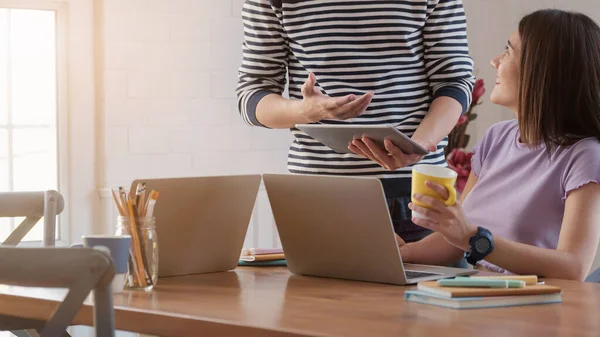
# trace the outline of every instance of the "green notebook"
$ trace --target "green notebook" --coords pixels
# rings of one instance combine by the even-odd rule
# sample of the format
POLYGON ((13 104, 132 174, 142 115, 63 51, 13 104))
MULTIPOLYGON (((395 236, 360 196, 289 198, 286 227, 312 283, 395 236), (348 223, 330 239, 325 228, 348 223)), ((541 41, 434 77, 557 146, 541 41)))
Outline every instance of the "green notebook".
POLYGON ((239 260, 238 262, 238 266, 287 266, 286 260, 282 260, 262 261, 250 262, 239 260))

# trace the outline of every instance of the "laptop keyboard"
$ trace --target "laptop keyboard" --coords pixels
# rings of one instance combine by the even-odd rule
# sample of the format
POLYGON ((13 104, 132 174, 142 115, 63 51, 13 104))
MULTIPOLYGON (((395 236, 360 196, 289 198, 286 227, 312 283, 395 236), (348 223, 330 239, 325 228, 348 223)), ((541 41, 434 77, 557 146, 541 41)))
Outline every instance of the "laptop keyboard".
POLYGON ((413 271, 405 270, 405 274, 407 279, 411 279, 418 278, 433 276, 440 275, 442 275, 438 273, 424 272, 413 271))

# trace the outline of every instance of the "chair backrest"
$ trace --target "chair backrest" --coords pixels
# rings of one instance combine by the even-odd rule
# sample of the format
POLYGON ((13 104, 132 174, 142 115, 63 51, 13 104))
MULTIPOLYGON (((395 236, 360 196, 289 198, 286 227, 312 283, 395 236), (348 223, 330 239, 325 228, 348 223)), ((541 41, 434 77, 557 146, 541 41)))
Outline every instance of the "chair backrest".
POLYGON ((96 330, 96 336, 114 336, 114 311, 112 301, 111 283, 115 274, 114 267, 108 249, 102 247, 92 248, 32 248, 0 247, 0 284, 29 287, 66 288, 69 292, 52 316, 42 327, 40 337, 64 336, 66 330, 73 320, 89 293, 93 290, 94 314, 94 323, 96 330))
POLYGON ((62 212, 64 208, 64 199, 59 192, 52 190, 47 191, 25 192, 0 192, 0 217, 25 217, 22 223, 12 231, 8 237, 0 246, 16 246, 43 216, 44 219, 43 245, 47 247, 53 247, 55 244, 56 220, 56 216, 62 212))

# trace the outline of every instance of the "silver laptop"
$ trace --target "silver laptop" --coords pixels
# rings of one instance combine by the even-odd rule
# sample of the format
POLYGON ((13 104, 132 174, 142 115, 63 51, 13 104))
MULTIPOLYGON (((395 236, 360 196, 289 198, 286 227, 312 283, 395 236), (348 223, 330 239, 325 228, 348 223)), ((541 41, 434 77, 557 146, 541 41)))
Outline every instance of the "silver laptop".
POLYGON ((274 216, 281 243, 285 254, 289 270, 295 274, 401 285, 476 273, 476 270, 424 265, 403 264, 401 259, 381 182, 374 178, 327 176, 318 175, 264 174, 263 179, 274 216))
POLYGON ((146 191, 156 190, 160 193, 154 210, 156 221, 156 229, 159 246, 159 277, 174 276, 226 271, 236 268, 248 228, 261 180, 261 175, 239 175, 237 176, 224 176, 154 179, 140 179, 133 182, 131 187, 134 192, 138 182, 146 182, 146 191))

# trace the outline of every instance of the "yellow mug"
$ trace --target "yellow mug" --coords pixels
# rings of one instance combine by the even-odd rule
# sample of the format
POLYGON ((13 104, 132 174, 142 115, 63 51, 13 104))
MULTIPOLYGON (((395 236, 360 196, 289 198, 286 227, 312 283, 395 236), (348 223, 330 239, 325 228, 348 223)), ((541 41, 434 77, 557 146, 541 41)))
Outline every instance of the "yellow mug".
MULTIPOLYGON (((439 166, 424 164, 416 165, 412 168, 412 194, 419 193, 417 194, 426 195, 435 198, 450 206, 455 204, 457 197, 457 193, 455 187, 457 177, 457 173, 451 169, 439 166), (449 192, 449 198, 446 200, 441 199, 438 194, 425 185, 426 180, 436 182, 444 186, 449 192)), ((412 210, 412 216, 416 218, 427 219, 427 217, 412 210)), ((428 206, 416 200, 411 195, 411 201, 415 204, 424 207, 428 207, 428 206)))

